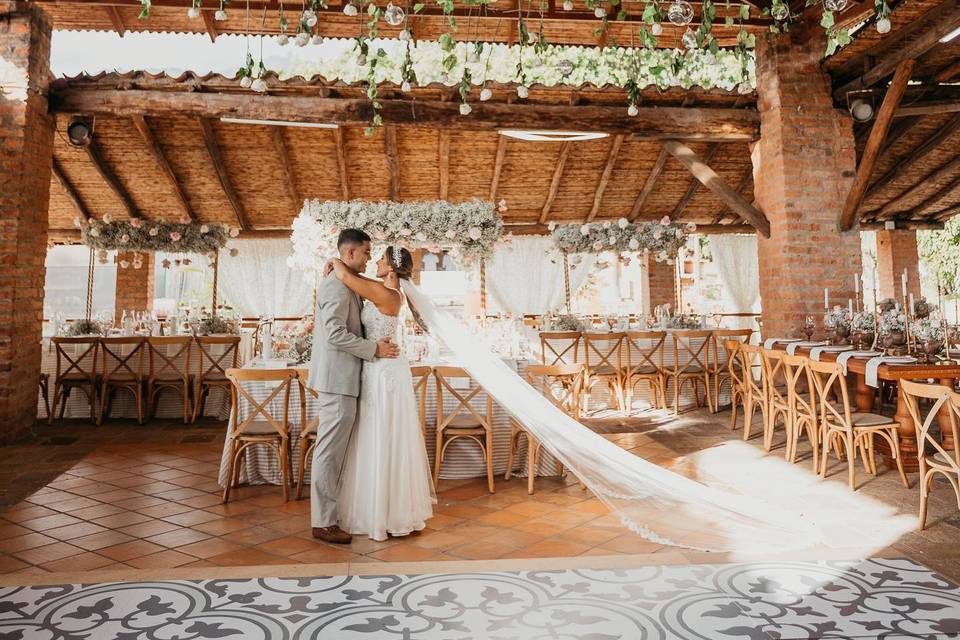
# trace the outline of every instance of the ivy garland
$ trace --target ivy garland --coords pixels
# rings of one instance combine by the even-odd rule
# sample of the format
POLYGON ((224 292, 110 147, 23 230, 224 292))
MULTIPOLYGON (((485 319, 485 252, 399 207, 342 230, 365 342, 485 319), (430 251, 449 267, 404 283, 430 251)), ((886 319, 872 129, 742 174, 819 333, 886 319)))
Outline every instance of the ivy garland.
MULTIPOLYGON (((399 39, 407 44, 402 64, 403 86, 408 89, 417 80, 410 59, 410 42, 414 39, 409 24, 410 16, 422 12, 425 3, 406 4, 406 11, 391 3, 384 10, 372 0, 346 0, 342 11, 349 17, 357 16, 359 33, 356 40, 361 66, 366 67, 367 96, 372 101, 374 114, 368 133, 382 124, 381 104, 378 100, 377 69, 388 55, 380 46, 371 52, 371 41, 377 38, 379 21, 383 19, 395 26, 402 26, 399 39)), ((721 50, 712 32, 717 17, 717 6, 713 0, 702 0, 698 27, 694 29, 690 25, 695 17, 693 9, 687 0, 672 0, 665 12, 662 0, 646 0, 637 35, 644 49, 657 49, 665 18, 678 27, 688 26, 681 40, 686 51, 706 50, 715 55, 721 50)), ((722 6, 728 10, 721 18, 725 27, 739 26, 736 46, 732 50, 739 60, 745 77, 751 61, 756 37, 747 31, 744 25, 752 16, 771 17, 770 32, 777 33, 789 30, 790 25, 797 17, 784 0, 772 0, 771 5, 760 10, 744 2, 732 3, 726 0, 722 6)), ((532 0, 519 0, 518 7, 519 54, 514 78, 519 98, 524 99, 529 91, 524 49, 531 46, 536 57, 545 52, 549 44, 544 33, 544 1, 533 11, 532 0)), ((846 6, 849 0, 805 0, 808 7, 822 2, 824 7, 821 22, 827 36, 826 56, 831 55, 851 41, 849 30, 836 26, 835 15, 846 6)), ((447 73, 458 65, 457 36, 459 30, 454 0, 435 0, 446 19, 447 29, 437 40, 444 55, 440 65, 447 73)), ((623 21, 628 15, 620 0, 583 0, 587 8, 593 10, 600 23, 593 33, 604 42, 603 48, 619 46, 615 39, 606 37, 610 20, 623 21)), ((310 0, 302 3, 294 41, 300 46, 319 41, 317 10, 329 8, 324 0, 310 0)), ((259 92, 267 91, 262 55, 257 64, 248 51, 244 66, 239 69, 240 84, 259 92)), ((875 25, 880 34, 890 31, 890 8, 887 0, 874 0, 875 25)), ((461 115, 468 115, 472 110, 467 102, 472 73, 465 63, 460 74, 461 115)), ((634 79, 627 82, 629 114, 635 115, 641 84, 634 79)), ((281 2, 278 12, 281 45, 290 41, 287 32, 289 25, 281 2)), ((494 0, 465 0, 469 10, 466 20, 468 25, 473 11, 482 12, 494 0)), ((216 20, 225 20, 229 0, 213 0, 220 5, 214 16, 216 20)), ((188 17, 199 18, 203 0, 191 0, 188 17)), ((141 19, 150 16, 151 0, 141 0, 141 19)), ((575 9, 573 0, 564 0, 563 9, 569 11, 575 9)), ((677 56, 674 61, 679 65, 684 64, 685 58, 677 56)), ((482 44, 476 43, 477 52, 481 52, 482 44)))

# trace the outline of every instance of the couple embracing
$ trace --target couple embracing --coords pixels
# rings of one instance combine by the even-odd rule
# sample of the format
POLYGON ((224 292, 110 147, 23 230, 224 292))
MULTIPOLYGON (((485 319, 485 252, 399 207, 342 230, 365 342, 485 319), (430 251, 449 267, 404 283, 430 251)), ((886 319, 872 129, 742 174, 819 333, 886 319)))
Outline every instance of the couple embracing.
POLYGON ((420 426, 409 363, 398 347, 407 306, 400 280, 409 280, 413 267, 412 255, 402 247, 388 246, 377 263, 377 280, 362 276, 371 257, 371 239, 363 231, 348 229, 341 232, 337 242, 339 258, 330 261, 317 291, 316 321, 308 385, 319 393, 317 441, 312 462, 311 515, 313 537, 332 543, 349 544, 352 534, 364 534, 377 541, 422 530, 436 500, 420 426))

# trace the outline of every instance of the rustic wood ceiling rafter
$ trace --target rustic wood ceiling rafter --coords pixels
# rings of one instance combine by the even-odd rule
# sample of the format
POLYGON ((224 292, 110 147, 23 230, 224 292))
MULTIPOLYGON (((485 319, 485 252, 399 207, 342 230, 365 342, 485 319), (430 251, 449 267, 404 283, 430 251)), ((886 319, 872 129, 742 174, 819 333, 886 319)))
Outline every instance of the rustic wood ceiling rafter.
POLYGON ((134 126, 145 144, 148 151, 166 178, 178 201, 184 214, 196 221, 196 217, 190 205, 181 183, 165 155, 151 127, 144 117, 136 115, 131 117, 134 126))
POLYGON ((88 208, 78 193, 76 188, 63 171, 62 167, 55 156, 52 160, 52 174, 71 202, 79 216, 88 220, 93 217, 88 208))
POLYGON ((223 159, 221 150, 211 123, 209 119, 198 116, 197 120, 211 165, 214 169, 224 194, 231 205, 237 220, 237 224, 241 231, 251 229, 244 206, 231 181, 229 173, 223 159))
POLYGON ((585 222, 591 222, 598 214, 601 207, 603 195, 609 182, 625 137, 621 133, 613 137, 610 150, 601 177, 594 194, 593 203, 589 212, 585 219, 585 222))
POLYGON ((130 195, 104 157, 97 138, 93 136, 87 144, 82 147, 96 170, 122 204, 130 218, 139 218, 143 216, 133 201, 130 195))

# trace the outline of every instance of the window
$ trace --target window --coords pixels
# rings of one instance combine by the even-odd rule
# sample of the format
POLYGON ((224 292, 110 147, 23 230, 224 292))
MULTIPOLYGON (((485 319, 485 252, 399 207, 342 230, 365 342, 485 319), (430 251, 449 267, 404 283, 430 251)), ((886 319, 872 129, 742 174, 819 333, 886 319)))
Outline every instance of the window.
MULTIPOLYGON (((55 246, 48 249, 45 264, 46 268, 44 310, 44 317, 49 320, 60 314, 66 319, 84 318, 86 309, 87 277, 90 254, 89 247, 78 245, 55 246)), ((106 263, 95 260, 92 314, 95 318, 101 314, 114 312, 116 287, 116 275, 115 252, 110 251, 107 255, 106 263)))
POLYGON ((172 314, 180 305, 204 307, 210 307, 212 291, 213 272, 206 257, 158 252, 154 257, 155 263, 154 309, 161 315, 172 314))

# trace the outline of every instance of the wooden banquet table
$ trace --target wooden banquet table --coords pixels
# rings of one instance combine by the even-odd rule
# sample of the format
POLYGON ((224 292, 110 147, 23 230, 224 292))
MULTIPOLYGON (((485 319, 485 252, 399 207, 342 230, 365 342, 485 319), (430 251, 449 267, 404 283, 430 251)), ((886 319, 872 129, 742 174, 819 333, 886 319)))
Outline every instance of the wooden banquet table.
MULTIPOLYGON (((451 442, 445 452, 440 474, 440 479, 462 479, 486 476, 486 464, 478 445, 465 439, 451 442)), ((251 484, 281 484, 281 476, 275 453, 266 446, 257 445, 249 448, 247 458, 241 467, 240 482, 251 484)), ((493 448, 494 472, 501 477, 505 471, 512 430, 510 416, 498 403, 493 402, 493 448)), ((431 466, 434 460, 435 450, 437 394, 434 378, 427 384, 425 443, 431 466)), ((295 437, 301 424, 298 390, 292 391, 289 409, 291 464, 293 478, 299 471, 299 437, 295 437)), ((537 476, 555 476, 559 470, 556 461, 546 450, 541 450, 537 467, 537 476)), ((265 401, 274 387, 268 382, 251 382, 243 386, 257 401, 265 401)), ((226 486, 230 451, 229 441, 226 437, 218 480, 221 486, 226 486)), ((515 458, 515 466, 520 476, 527 476, 525 440, 521 439, 520 453, 515 458)), ((486 393, 481 391, 469 403, 482 415, 485 411, 486 393)), ((306 396, 307 420, 316 416, 316 401, 309 392, 306 396)), ((243 420, 250 414, 250 403, 241 396, 238 407, 239 418, 243 420)), ((410 366, 457 366, 455 362, 431 361, 412 362, 410 366)), ((268 406, 273 415, 282 415, 282 399, 276 397, 268 406)), ((508 365, 522 374, 526 366, 526 361, 504 360, 508 365)), ((444 394, 444 405, 448 412, 456 408, 456 402, 448 394, 444 394)), ((304 381, 307 377, 307 369, 300 365, 298 372, 304 381)), ((259 361, 255 359, 243 368, 259 368, 259 361)), ((305 476, 310 478, 309 460, 305 476)), ((228 423, 227 434, 232 426, 228 423)))
MULTIPOLYGON (((877 370, 877 380, 896 384, 898 388, 895 418, 898 423, 899 447, 905 469, 914 473, 918 470, 917 441, 915 424, 909 413, 901 385, 897 384, 901 379, 912 380, 933 379, 952 388, 960 375, 960 364, 947 362, 938 363, 880 364, 877 370)), ((866 378, 868 358, 851 357, 847 363, 848 378, 855 382, 855 403, 858 411, 873 412, 876 398, 876 388, 869 386, 866 378)), ((953 448, 954 444, 950 435, 948 407, 938 417, 945 448, 953 448)), ((821 361, 836 361, 840 353, 825 351, 818 356, 821 361)), ((798 347, 795 353, 809 356, 812 348, 798 347)), ((774 349, 786 351, 788 344, 778 342, 773 345, 774 349)), ((882 440, 877 443, 878 450, 882 453, 887 446, 882 440)), ((895 462, 887 456, 885 462, 890 466, 895 466, 895 462)))

